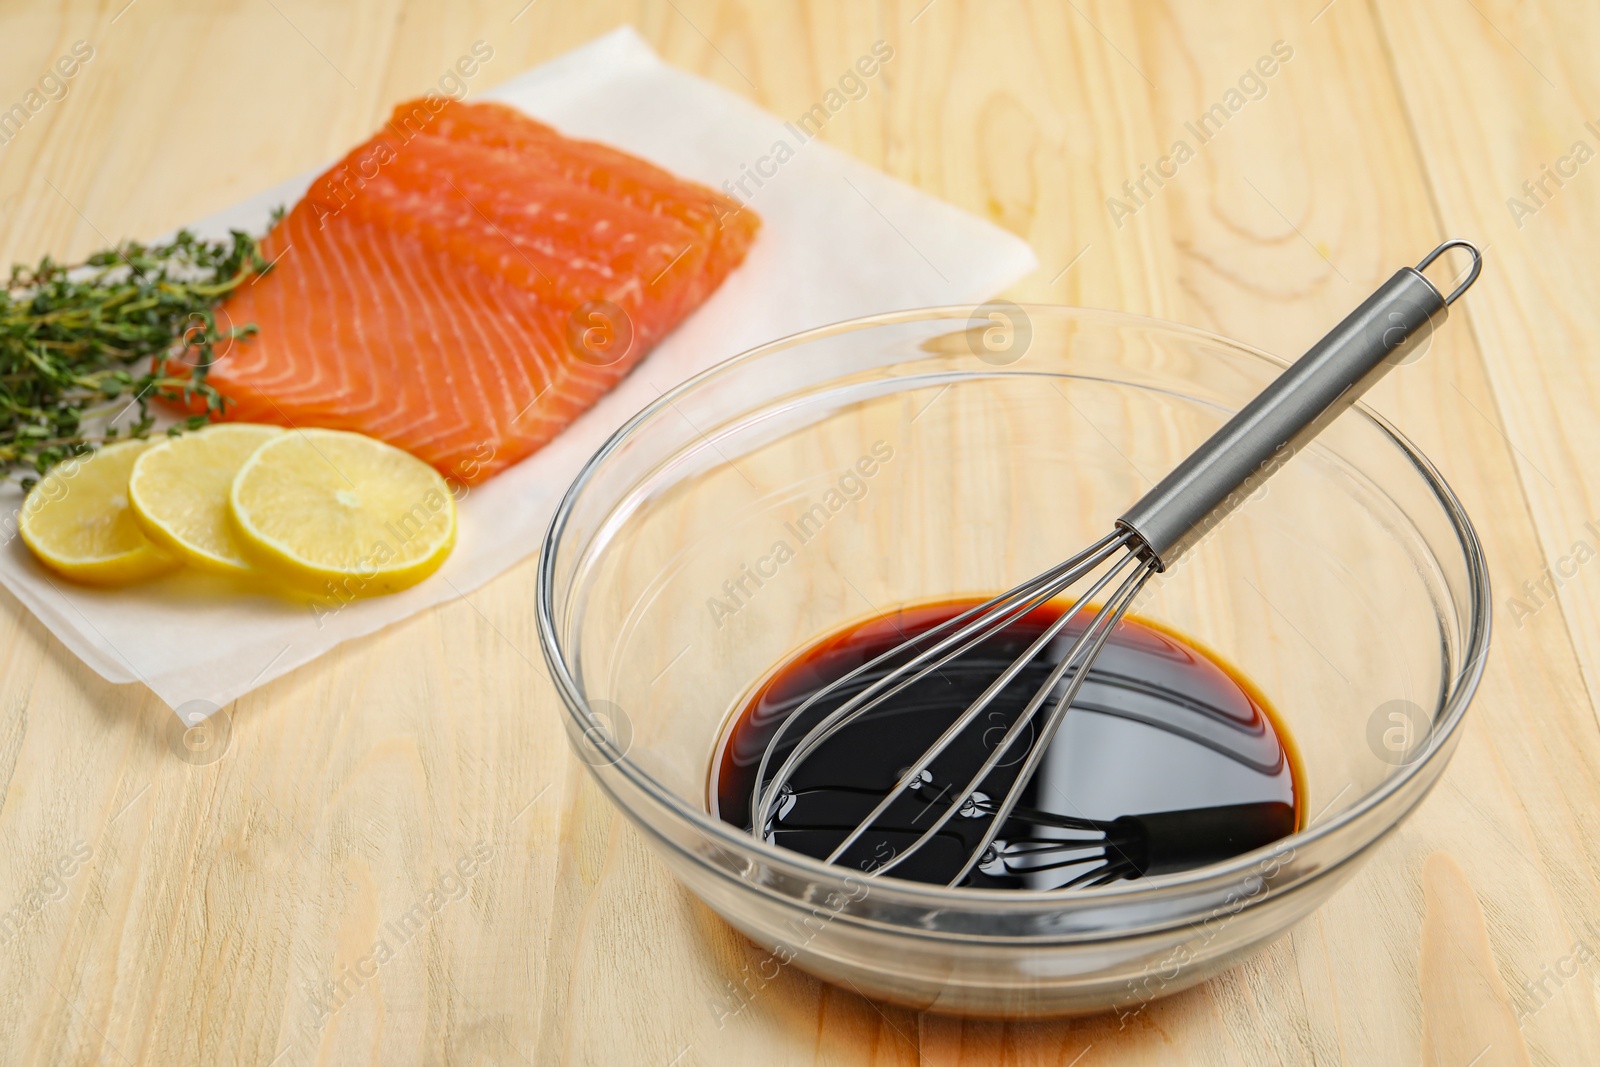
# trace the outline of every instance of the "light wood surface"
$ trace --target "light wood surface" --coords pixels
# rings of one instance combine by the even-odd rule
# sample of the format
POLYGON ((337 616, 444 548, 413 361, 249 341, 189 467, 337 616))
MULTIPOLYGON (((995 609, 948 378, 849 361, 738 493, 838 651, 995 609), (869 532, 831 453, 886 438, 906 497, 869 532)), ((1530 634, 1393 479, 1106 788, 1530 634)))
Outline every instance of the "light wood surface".
POLYGON ((389 103, 425 88, 477 39, 496 52, 473 86, 486 86, 629 21, 668 59, 784 115, 799 113, 880 37, 897 53, 868 96, 827 125, 836 146, 1028 238, 1043 264, 1011 297, 1123 309, 1195 324, 1280 353, 1294 354, 1392 271, 1449 234, 1488 244, 1485 275, 1429 358, 1388 379, 1372 398, 1433 456, 1478 523, 1497 588, 1495 649, 1458 753, 1439 789, 1332 902, 1252 961, 1119 1027, 1113 1018, 1026 1025, 966 1022, 878 1006, 788 969, 735 1017, 719 1019, 713 992, 760 952, 681 891, 570 758, 532 627, 533 560, 470 596, 347 647, 237 702, 226 757, 197 767, 171 754, 172 714, 141 688, 108 686, 86 670, 8 597, 0 598, 0 911, 19 918, 0 946, 0 1058, 8 1063, 759 1064, 1589 1064, 1600 1054, 1600 563, 1584 563, 1551 604, 1524 618, 1509 603, 1600 524, 1600 361, 1599 160, 1530 200, 1521 187, 1582 142, 1600 148, 1600 8, 1548 0, 1317 0, 1272 4, 977 3, 526 2, 313 4, 304 0, 84 5, 12 0, 0 5, 0 107, 10 107, 80 38, 94 56, 0 153, 0 261, 81 254, 120 236, 147 236, 215 210, 332 156, 373 129, 389 103), (1159 158, 1279 40, 1294 50, 1254 98, 1119 227, 1106 202, 1159 158), (420 900, 464 857, 467 888, 367 978, 364 960, 382 925, 420 900), (342 979, 348 1003, 319 1025, 314 1000, 342 979))

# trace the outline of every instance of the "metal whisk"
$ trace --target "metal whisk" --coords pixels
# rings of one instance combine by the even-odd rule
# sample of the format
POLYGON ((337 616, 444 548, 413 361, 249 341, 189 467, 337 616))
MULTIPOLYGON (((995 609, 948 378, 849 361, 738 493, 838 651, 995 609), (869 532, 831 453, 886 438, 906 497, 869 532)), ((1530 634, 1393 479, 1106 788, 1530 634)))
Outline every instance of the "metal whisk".
MULTIPOLYGON (((1012 867, 1030 851, 1059 848, 1060 841, 994 843, 1018 809, 1020 800, 1113 629, 1149 578, 1169 567, 1375 382, 1417 348, 1448 315, 1448 307, 1479 277, 1482 255, 1467 240, 1449 240, 1438 246, 1414 268, 1402 268, 1119 518, 1112 532, 1064 562, 884 653, 816 691, 782 722, 764 749, 751 795, 750 825, 756 837, 773 840, 778 813, 804 801, 789 785, 801 763, 838 732, 1093 574, 1087 589, 969 704, 878 800, 853 806, 870 808, 825 859, 836 863, 908 792, 937 813, 929 823, 891 829, 911 840, 868 873, 888 874, 941 835, 955 818, 988 817, 988 824, 948 885, 958 885, 979 865, 1012 867), (930 767, 1026 668, 1080 615, 1089 620, 967 783, 932 794, 930 767), (998 803, 979 790, 1048 703, 1052 703, 1007 790, 998 803), (865 684, 804 733, 769 777, 769 766, 789 727, 854 680, 865 684), (1472 258, 1466 278, 1446 297, 1420 272, 1451 247, 1464 248, 1472 258)), ((1101 869, 1092 883, 1128 873, 1114 865, 1101 869)), ((1040 813, 1023 811, 1021 822, 1038 824, 1040 813)))

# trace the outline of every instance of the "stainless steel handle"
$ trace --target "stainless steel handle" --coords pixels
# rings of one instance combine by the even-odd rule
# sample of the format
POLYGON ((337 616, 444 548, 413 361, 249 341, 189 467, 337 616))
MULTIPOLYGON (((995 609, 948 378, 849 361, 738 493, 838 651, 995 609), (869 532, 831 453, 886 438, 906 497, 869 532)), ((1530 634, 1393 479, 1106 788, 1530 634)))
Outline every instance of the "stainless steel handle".
POLYGON ((1398 365, 1446 319, 1449 306, 1476 280, 1483 264, 1480 251, 1465 240, 1451 240, 1440 245, 1415 267, 1402 268, 1119 518, 1116 525, 1139 538, 1138 548, 1164 570, 1256 490, 1268 477, 1394 366, 1398 365), (1451 246, 1467 248, 1473 259, 1468 277, 1445 298, 1420 272, 1451 246))

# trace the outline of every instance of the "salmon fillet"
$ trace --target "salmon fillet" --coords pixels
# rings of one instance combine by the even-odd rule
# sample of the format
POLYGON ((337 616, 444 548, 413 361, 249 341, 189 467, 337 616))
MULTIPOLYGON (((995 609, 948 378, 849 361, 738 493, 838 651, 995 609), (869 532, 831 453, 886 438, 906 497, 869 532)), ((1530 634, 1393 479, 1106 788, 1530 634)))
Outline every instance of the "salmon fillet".
POLYGON ((330 169, 264 239, 263 251, 275 268, 231 295, 218 313, 219 323, 256 324, 259 333, 236 343, 208 370, 206 380, 226 398, 225 419, 356 430, 397 445, 465 484, 477 483, 538 450, 615 385, 657 342, 700 305, 742 261, 760 225, 756 215, 725 196, 607 146, 571 139, 507 106, 450 102, 437 97, 401 104, 385 128, 330 169))

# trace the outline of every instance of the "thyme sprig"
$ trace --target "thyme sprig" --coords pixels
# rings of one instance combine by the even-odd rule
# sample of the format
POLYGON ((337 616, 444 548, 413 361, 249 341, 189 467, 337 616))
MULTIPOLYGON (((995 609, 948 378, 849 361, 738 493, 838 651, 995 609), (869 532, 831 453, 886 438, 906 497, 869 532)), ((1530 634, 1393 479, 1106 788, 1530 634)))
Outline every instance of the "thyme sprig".
POLYGON ((191 409, 198 398, 205 408, 168 429, 169 434, 199 427, 222 410, 226 400, 205 380, 219 349, 256 332, 255 325, 219 325, 215 311, 221 299, 270 268, 255 237, 233 230, 229 239, 208 241, 182 230, 169 242, 148 245, 130 240, 70 266, 45 257, 34 267, 14 265, 0 299, 0 477, 34 472, 18 478, 25 490, 54 464, 115 439, 147 436, 156 423, 149 406, 153 399, 169 400, 191 409), (132 409, 136 416, 119 426, 117 419, 132 409))

